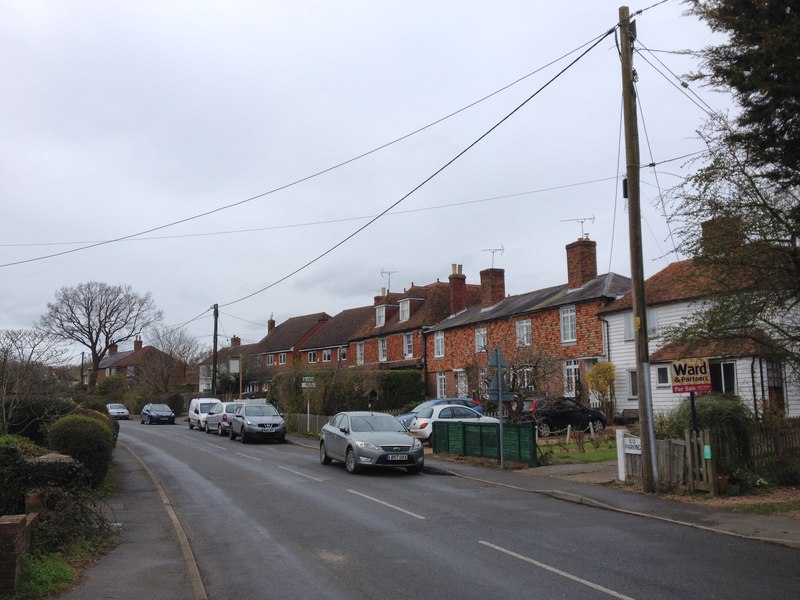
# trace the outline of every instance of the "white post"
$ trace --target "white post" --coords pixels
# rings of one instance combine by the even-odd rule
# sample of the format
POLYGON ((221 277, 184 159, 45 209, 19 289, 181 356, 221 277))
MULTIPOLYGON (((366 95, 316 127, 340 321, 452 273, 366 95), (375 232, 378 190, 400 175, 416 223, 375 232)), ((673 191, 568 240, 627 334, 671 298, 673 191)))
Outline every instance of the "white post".
POLYGON ((621 428, 616 430, 616 443, 618 458, 618 479, 623 482, 626 481, 626 465, 624 447, 624 437, 627 432, 627 429, 621 428))

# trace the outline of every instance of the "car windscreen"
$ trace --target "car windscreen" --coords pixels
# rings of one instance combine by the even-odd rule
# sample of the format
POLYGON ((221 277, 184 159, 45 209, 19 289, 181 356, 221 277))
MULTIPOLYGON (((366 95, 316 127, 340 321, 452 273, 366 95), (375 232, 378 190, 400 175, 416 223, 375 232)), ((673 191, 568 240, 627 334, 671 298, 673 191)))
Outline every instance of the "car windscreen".
POLYGON ((243 410, 244 414, 248 416, 277 416, 278 414, 277 410, 271 405, 267 404, 268 405, 247 405, 243 410))
POLYGON ((125 409, 127 408, 123 405, 121 404, 110 404, 108 407, 111 409, 125 409))
POLYGON ((351 429, 355 432, 367 432, 371 431, 382 432, 404 432, 407 430, 397 420, 396 418, 390 415, 367 415, 363 416, 351 416, 351 429))
POLYGON ((171 412, 171 411, 170 407, 164 404, 153 404, 150 408, 151 412, 171 412))
POLYGON ((204 413, 208 413, 217 403, 201 403, 200 406, 200 412, 204 413))

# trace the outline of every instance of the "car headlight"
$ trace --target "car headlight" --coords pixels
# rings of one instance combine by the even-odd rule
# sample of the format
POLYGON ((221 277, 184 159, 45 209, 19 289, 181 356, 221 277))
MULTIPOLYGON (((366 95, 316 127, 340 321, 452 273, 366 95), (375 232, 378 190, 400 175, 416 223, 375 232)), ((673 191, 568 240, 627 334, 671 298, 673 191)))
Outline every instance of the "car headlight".
POLYGON ((356 441, 355 444, 358 448, 374 450, 380 450, 380 448, 374 444, 370 442, 366 441, 356 441))
POLYGON ((422 447, 422 443, 421 442, 418 438, 414 437, 413 439, 412 446, 412 450, 414 450, 422 447))
POLYGON ((251 426, 255 425, 254 424, 253 422, 249 420, 245 420, 246 425, 251 426))

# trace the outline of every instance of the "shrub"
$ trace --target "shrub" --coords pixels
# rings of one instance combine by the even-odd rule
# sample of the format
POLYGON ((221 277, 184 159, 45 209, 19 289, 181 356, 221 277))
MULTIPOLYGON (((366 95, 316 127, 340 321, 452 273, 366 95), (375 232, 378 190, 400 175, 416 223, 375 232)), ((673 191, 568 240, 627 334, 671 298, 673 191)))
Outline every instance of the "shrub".
POLYGON ((90 474, 84 465, 76 459, 59 454, 50 454, 25 460, 24 471, 24 480, 28 489, 39 489, 51 487, 82 489, 89 486, 90 480, 90 474))
POLYGON ((88 470, 90 474, 90 484, 95 488, 101 483, 107 472, 111 462, 114 440, 111 428, 96 418, 82 415, 71 415, 58 420, 50 428, 48 434, 48 444, 50 448, 73 457, 80 461, 88 470))
POLYGON ((121 375, 114 375, 105 378, 97 384, 97 392, 106 398, 106 402, 122 402, 124 396, 128 388, 127 379, 121 375))
POLYGON ((183 396, 180 394, 172 394, 166 398, 165 402, 171 409, 175 413, 176 417, 182 416, 184 413, 184 409, 185 405, 183 396))
POLYGON ((34 531, 32 548, 36 551, 47 552, 55 552, 78 540, 100 541, 111 538, 112 528, 95 501, 85 492, 73 489, 49 488, 42 490, 42 498, 47 509, 41 514, 34 531))
MULTIPOLYGON (((708 394, 697 396, 695 403, 698 429, 702 430, 707 428, 712 429, 723 427, 730 429, 736 435, 741 436, 748 426, 754 422, 753 417, 749 410, 738 396, 708 394)), ((668 437, 683 437, 684 431, 691 428, 691 408, 689 399, 685 398, 676 408, 659 415, 653 422, 659 427, 658 433, 668 437)))
POLYGON ((0 479, 3 483, 0 487, 0 514, 21 514, 24 510, 25 496, 26 492, 22 476, 23 468, 23 462, 21 454, 18 449, 12 446, 0 446, 0 479))
POLYGON ((793 458, 795 459, 782 460, 772 464, 764 470, 766 479, 775 484, 781 486, 795 486, 800 484, 800 458, 793 458))
POLYGON ((6 398, 5 413, 7 417, 7 433, 25 436, 36 444, 45 445, 47 427, 54 421, 75 411, 75 405, 72 401, 46 397, 39 397, 23 401, 18 401, 6 398))
POLYGON ((100 398, 95 396, 91 396, 85 398, 81 403, 80 401, 79 407, 82 408, 96 411, 103 414, 108 415, 108 411, 106 405, 108 403, 106 399, 100 398))

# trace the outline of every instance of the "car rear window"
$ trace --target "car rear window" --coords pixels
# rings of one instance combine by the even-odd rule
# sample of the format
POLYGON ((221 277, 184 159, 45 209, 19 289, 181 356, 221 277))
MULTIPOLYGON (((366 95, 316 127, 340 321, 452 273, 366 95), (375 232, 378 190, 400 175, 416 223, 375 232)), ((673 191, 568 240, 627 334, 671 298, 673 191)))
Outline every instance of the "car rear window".
POLYGON ((429 418, 432 416, 433 412, 433 408, 431 407, 426 407, 422 409, 417 413, 417 417, 422 418, 429 418))
POLYGON ((217 403, 201 403, 200 406, 200 411, 204 413, 208 413, 217 403))

